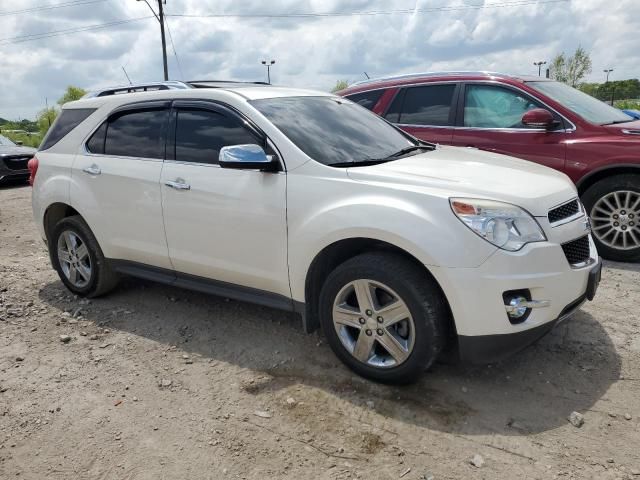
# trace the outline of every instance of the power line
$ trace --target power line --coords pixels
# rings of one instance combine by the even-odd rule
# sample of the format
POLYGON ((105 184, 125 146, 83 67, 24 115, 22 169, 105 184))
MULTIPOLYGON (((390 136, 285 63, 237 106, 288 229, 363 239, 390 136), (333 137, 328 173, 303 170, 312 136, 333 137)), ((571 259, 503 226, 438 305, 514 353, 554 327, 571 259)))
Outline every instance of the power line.
POLYGON ((135 22, 152 18, 155 18, 152 16, 146 16, 137 18, 127 19, 100 24, 55 31, 45 32, 37 34, 32 34, 13 37, 0 38, 0 46, 2 46, 53 37, 94 30, 135 22))
POLYGON ((165 19, 170 40, 173 51, 180 74, 180 78, 185 81, 185 77, 178 56, 173 39, 168 20, 165 19))
POLYGON ((9 11, 0 12, 0 17, 14 15, 37 12, 47 10, 90 4, 101 3, 108 0, 74 0, 56 4, 48 5, 43 5, 19 10, 9 11))
POLYGON ((511 2, 505 2, 490 4, 484 4, 453 6, 447 6, 413 9, 380 10, 357 12, 332 12, 300 13, 250 14, 228 14, 224 13, 218 14, 176 14, 166 15, 171 17, 194 18, 303 18, 315 18, 338 17, 388 15, 441 12, 465 10, 475 10, 493 8, 501 8, 559 3, 565 3, 572 0, 515 0, 511 2))

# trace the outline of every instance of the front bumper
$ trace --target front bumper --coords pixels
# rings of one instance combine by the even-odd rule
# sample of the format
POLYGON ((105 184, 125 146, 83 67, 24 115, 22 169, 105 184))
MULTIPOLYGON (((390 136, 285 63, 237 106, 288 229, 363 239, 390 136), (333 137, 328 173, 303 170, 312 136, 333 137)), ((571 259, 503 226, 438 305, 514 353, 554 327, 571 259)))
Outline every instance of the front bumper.
POLYGON ((12 179, 27 179, 29 176, 29 171, 26 164, 31 157, 23 156, 0 156, 0 181, 12 179))
POLYGON ((578 267, 570 265, 559 243, 545 242, 529 244, 518 252, 506 252, 500 249, 478 268, 456 268, 428 267, 447 296, 455 323, 460 358, 464 361, 474 363, 488 363, 502 359, 520 350, 544 335, 559 321, 567 317, 585 301, 592 299, 598 282, 601 265, 593 241, 589 236, 590 259, 578 267), (521 289, 530 291, 531 300, 548 302, 548 306, 533 309, 522 323, 512 324, 505 310, 504 292, 521 289))

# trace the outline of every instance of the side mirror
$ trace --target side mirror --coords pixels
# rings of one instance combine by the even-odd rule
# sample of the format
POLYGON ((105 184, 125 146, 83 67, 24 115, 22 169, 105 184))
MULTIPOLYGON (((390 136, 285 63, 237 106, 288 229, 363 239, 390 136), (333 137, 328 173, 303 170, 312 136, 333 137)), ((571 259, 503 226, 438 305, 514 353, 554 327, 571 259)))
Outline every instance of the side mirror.
POLYGON ((219 153, 219 164, 222 168, 243 169, 256 169, 266 171, 272 171, 277 170, 278 163, 275 157, 270 155, 266 155, 265 151, 259 145, 253 144, 243 144, 245 145, 224 146, 219 153))
POLYGON ((536 108, 528 111, 524 113, 521 120, 522 124, 529 128, 540 129, 549 129, 557 124, 557 123, 552 114, 548 110, 540 108, 536 108))

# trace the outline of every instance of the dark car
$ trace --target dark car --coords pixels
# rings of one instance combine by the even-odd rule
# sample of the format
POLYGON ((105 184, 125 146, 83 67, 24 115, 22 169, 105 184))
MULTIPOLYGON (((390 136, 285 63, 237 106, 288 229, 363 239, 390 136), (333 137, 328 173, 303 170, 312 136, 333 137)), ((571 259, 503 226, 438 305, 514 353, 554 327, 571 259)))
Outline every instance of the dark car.
POLYGON ((357 83, 337 93, 375 112, 409 133, 423 140, 444 144, 477 148, 518 157, 545 165, 564 172, 575 182, 582 201, 591 219, 598 250, 604 258, 622 261, 640 261, 640 121, 592 97, 562 83, 538 77, 514 76, 484 72, 449 72, 397 76, 357 83))
POLYGON ((36 149, 28 147, 19 146, 0 134, 0 183, 10 180, 27 180, 29 176, 29 172, 27 167, 27 163, 33 156, 36 153, 36 149))

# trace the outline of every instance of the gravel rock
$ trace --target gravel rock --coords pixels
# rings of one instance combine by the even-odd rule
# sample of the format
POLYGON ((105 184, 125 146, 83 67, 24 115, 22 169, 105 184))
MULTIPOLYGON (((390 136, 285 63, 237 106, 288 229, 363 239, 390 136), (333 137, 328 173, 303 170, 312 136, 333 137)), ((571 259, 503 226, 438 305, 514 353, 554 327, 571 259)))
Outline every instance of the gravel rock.
POLYGON ((584 417, 583 415, 579 413, 574 411, 569 415, 568 420, 573 426, 579 428, 583 426, 584 424, 584 417))
POLYGON ((16 356, 15 360, 17 361, 15 362, 20 362, 24 361, 24 357, 22 356, 16 356))
POLYGON ((625 420, 632 420, 632 415, 628 413, 625 413, 624 416, 625 420))
POLYGON ((271 418, 272 416, 269 412, 256 410, 258 411, 254 411, 254 415, 255 415, 262 418, 271 418))
POLYGON ((481 455, 477 454, 476 453, 470 461, 471 465, 476 466, 474 467, 480 468, 485 464, 485 460, 484 459, 481 455))
POLYGON ((69 343, 71 340, 71 336, 63 334, 59 336, 59 340, 63 343, 69 343))
POLYGON ((162 379, 160 382, 160 386, 166 388, 171 386, 172 385, 172 381, 168 379, 162 379))
POLYGON ((296 405, 297 402, 296 401, 293 397, 288 397, 286 400, 287 405, 292 406, 296 405))

